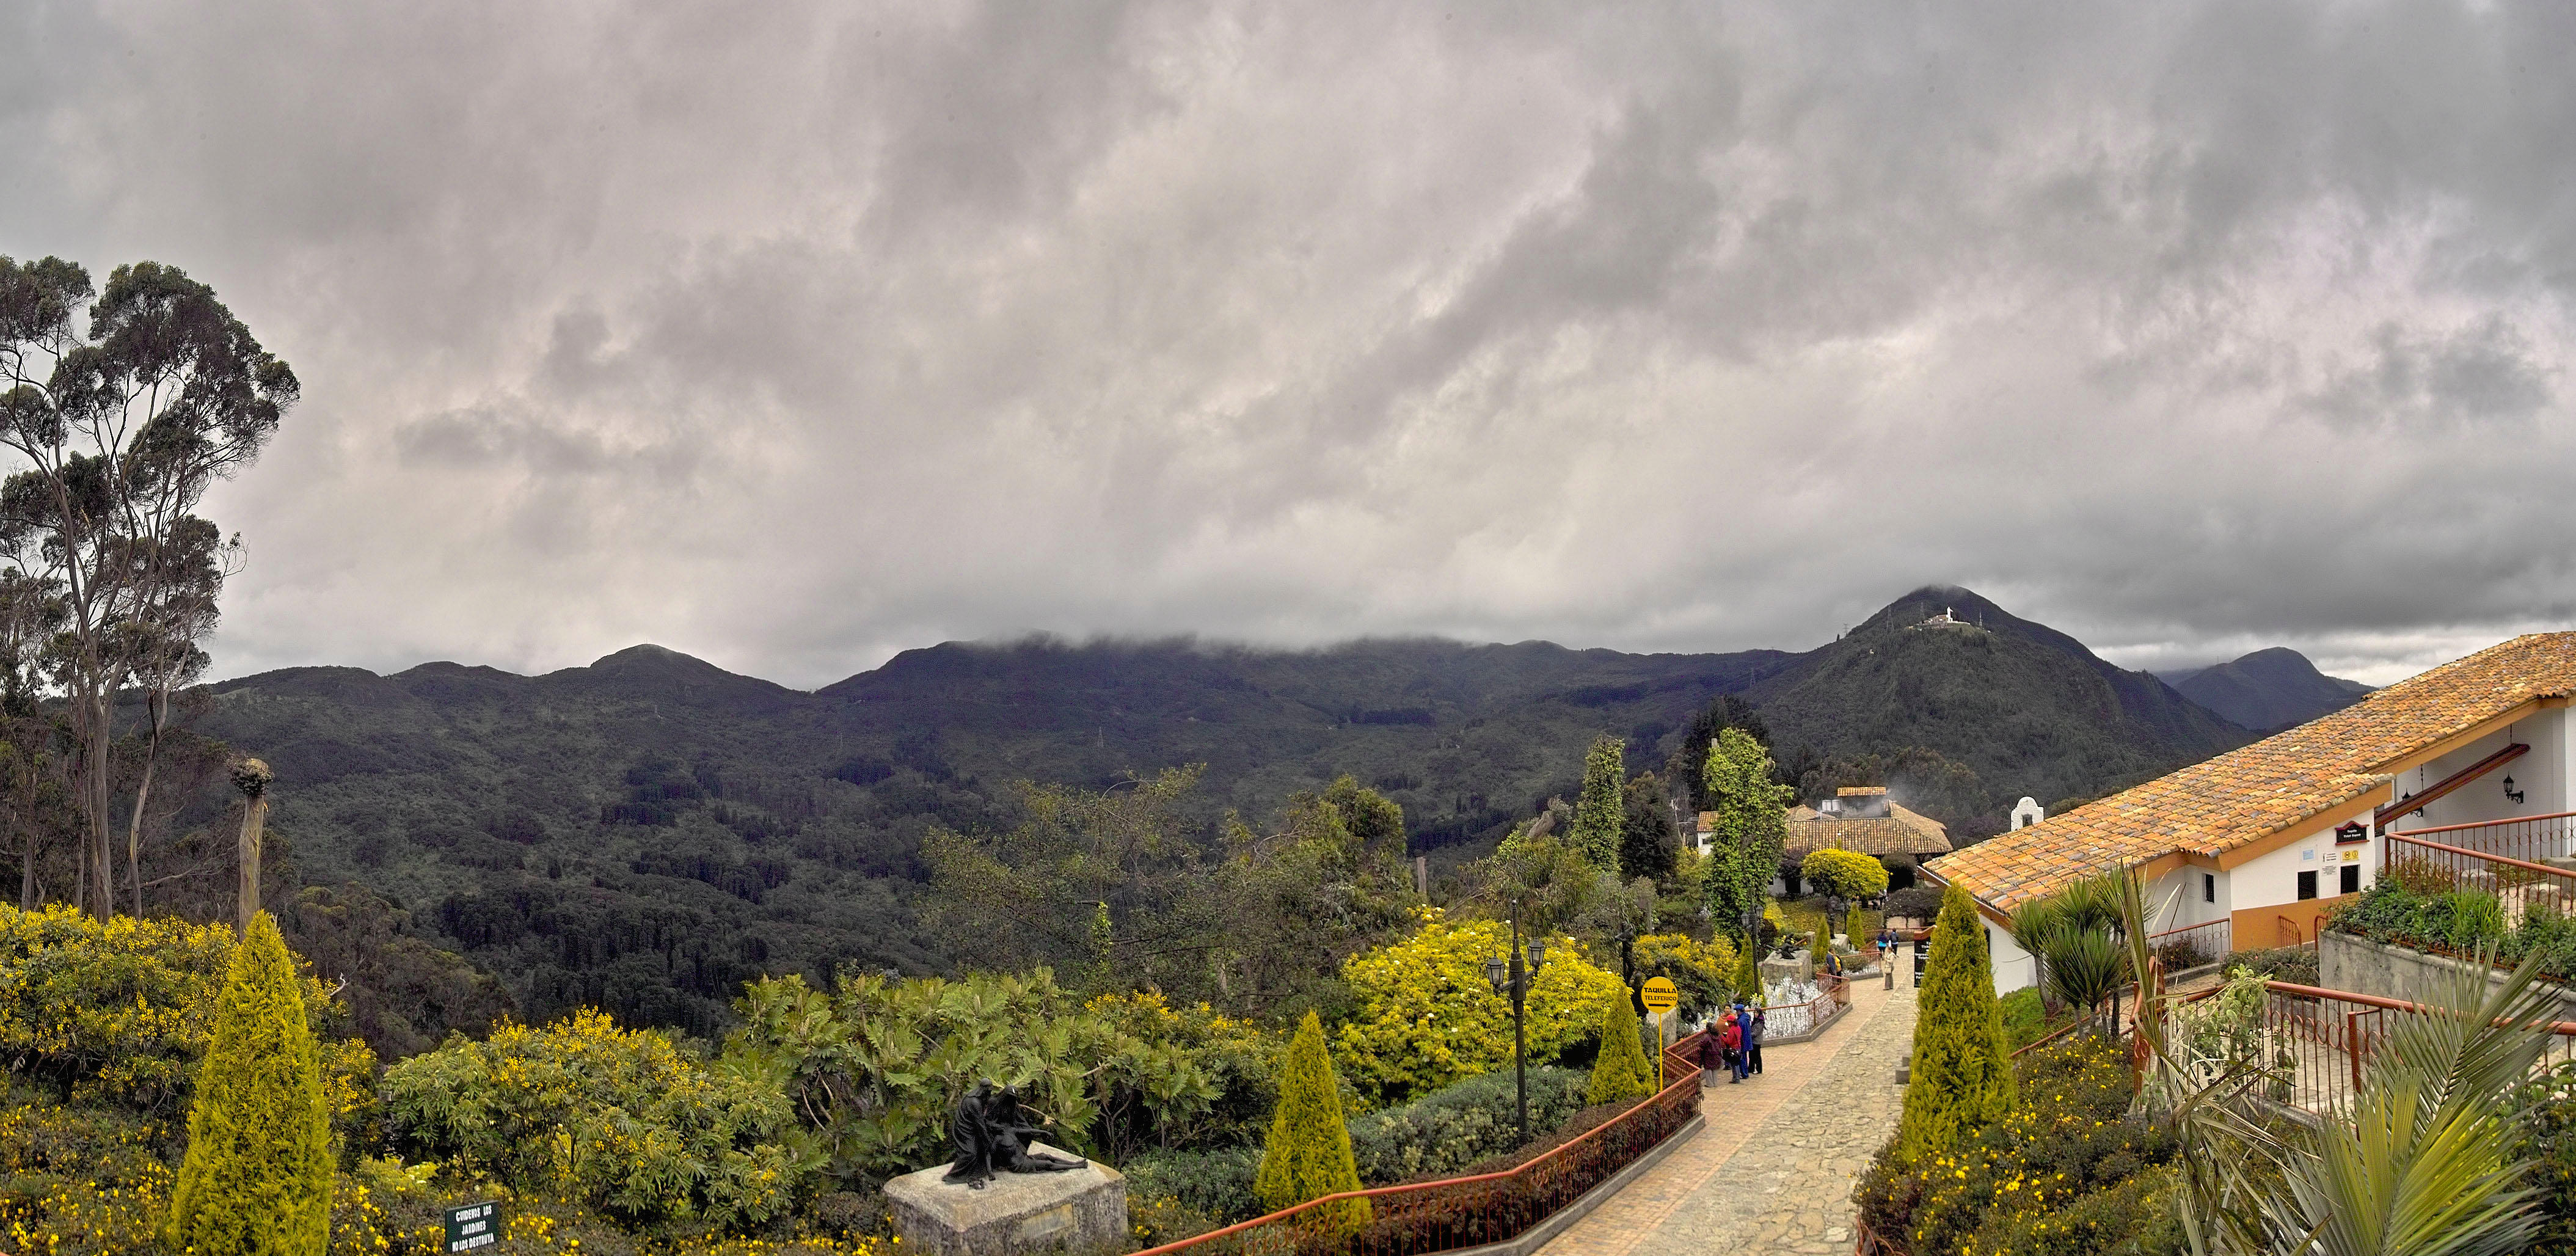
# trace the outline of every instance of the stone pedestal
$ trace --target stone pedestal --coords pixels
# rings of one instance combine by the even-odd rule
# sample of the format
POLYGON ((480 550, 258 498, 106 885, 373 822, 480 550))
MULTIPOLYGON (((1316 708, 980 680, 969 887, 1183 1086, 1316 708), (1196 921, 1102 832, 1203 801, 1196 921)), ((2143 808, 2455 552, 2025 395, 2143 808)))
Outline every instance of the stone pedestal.
MULTIPOLYGON (((947 1165, 924 1169, 889 1181, 884 1188, 906 1256, 1020 1256, 1024 1254, 1118 1252, 1130 1245, 1124 1175, 1094 1161, 1081 1169, 1055 1173, 997 1175, 980 1190, 943 1181, 947 1165)), ((1074 1154, 1039 1143, 1031 1150, 1077 1160, 1074 1154)))
POLYGON ((1765 988, 1784 980, 1792 980, 1802 983, 1813 982, 1814 966, 1811 952, 1801 950, 1786 958, 1766 958, 1759 961, 1758 969, 1765 988))

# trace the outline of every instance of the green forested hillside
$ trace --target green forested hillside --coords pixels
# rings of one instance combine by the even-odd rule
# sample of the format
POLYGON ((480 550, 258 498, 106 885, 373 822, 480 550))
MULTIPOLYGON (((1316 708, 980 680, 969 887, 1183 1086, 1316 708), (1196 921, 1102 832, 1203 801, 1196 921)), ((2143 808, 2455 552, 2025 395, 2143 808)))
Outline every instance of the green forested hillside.
POLYGON ((1749 690, 1782 747, 1810 746, 1827 757, 1890 753, 1901 746, 1931 750, 1974 771, 1987 809, 2005 807, 2024 793, 2043 802, 2096 795, 2247 743, 2251 735, 2144 672, 2125 671, 2101 659, 2069 635, 2013 616, 1968 589, 1930 587, 1896 600, 1840 639, 1757 681, 1749 690), (1946 611, 1961 625, 1925 626, 1946 611))
POLYGON ((2372 688, 2354 681, 2323 675, 2306 656, 2285 647, 2272 647, 2170 681, 2187 697, 2239 724, 2258 731, 2293 727, 2360 701, 2372 688))
MULTIPOLYGON (((1976 776, 1947 797, 1951 809, 2094 790, 2234 744, 2242 735, 2152 679, 2108 667, 2072 641, 1961 594, 1951 600, 1986 629, 1913 630, 1924 595, 1897 604, 1845 639, 1806 654, 1638 655, 1533 644, 1369 641, 1319 651, 1269 651, 1175 642, 932 646, 812 693, 793 691, 649 645, 540 677, 434 662, 388 677, 348 668, 289 669, 215 685, 198 729, 275 767, 272 824, 296 882, 326 887, 331 920, 374 914, 497 975, 524 1017, 594 1003, 626 1019, 713 1032, 743 979, 761 971, 825 973, 843 963, 934 972, 947 964, 913 919, 922 838, 936 826, 971 831, 1010 824, 1020 780, 1098 786, 1181 762, 1208 764, 1192 810, 1209 825, 1232 809, 1258 828, 1274 824, 1290 797, 1349 774, 1401 803, 1414 848, 1447 860, 1479 851, 1551 794, 1571 793, 1589 741, 1603 731, 1628 738, 1631 771, 1664 766, 1694 717, 1721 694, 1750 694, 1787 760, 1869 756, 1928 750, 1976 776)), ((441 1000, 488 1014, 448 973, 384 983, 422 1034, 442 1032, 441 1000)), ((211 790, 176 827, 218 823, 225 799, 211 790)))

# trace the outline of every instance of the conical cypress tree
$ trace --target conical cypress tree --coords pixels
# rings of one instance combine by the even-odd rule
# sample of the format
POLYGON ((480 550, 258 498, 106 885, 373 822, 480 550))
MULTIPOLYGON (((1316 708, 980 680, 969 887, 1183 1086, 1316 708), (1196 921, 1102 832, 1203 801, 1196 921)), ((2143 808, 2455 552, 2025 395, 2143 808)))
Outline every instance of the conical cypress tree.
POLYGON ((189 1143, 175 1182, 168 1238, 176 1251, 231 1256, 318 1256, 325 1251, 333 1159, 318 1044, 310 1031, 293 961, 271 917, 261 911, 232 955, 188 1121, 189 1143))
POLYGON ((1986 933, 1966 890, 1953 884, 1946 893, 1935 927, 1921 991, 1906 1095, 1898 1135, 1900 1156, 1910 1162, 1949 1150, 2008 1113, 2016 1097, 2005 1026, 1994 991, 1986 933))
POLYGON ((1736 999, 1750 1006, 1765 1006, 1763 986, 1759 967, 1762 948, 1749 944, 1741 950, 1738 964, 1733 977, 1736 999))
POLYGON ((1586 1103, 1595 1105, 1642 1097, 1655 1091, 1656 1074, 1648 1065, 1641 1043, 1641 1025, 1624 990, 1605 1001, 1599 1050, 1589 1083, 1586 1103))
POLYGON ((1616 874, 1620 870, 1619 851, 1625 820, 1624 790, 1624 744, 1620 739, 1604 735, 1596 739, 1587 752, 1583 782, 1568 842, 1593 868, 1616 874))
MULTIPOLYGON (((1292 1039, 1279 1080, 1279 1100, 1254 1187, 1264 1206, 1275 1211, 1327 1195, 1360 1189, 1354 1154, 1320 1020, 1311 1010, 1292 1039)), ((1370 1217, 1368 1200, 1354 1199, 1315 1210, 1319 1224, 1336 1232, 1363 1225, 1370 1217)))

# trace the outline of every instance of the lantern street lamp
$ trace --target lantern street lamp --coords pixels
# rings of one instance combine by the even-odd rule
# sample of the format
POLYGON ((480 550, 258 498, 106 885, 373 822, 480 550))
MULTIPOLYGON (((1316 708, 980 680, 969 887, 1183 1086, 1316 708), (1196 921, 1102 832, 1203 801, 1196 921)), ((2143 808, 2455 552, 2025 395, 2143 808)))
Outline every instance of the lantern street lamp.
POLYGON ((1514 1023, 1517 1116, 1520 1139, 1525 1144, 1529 1137, 1527 1108, 1525 1053, 1525 997, 1538 970, 1543 966, 1546 948, 1542 941, 1532 940, 1526 948, 1527 965, 1524 969, 1516 902, 1511 907, 1511 947, 1506 957, 1489 958, 1485 965, 1487 977, 1496 994, 1509 996, 1514 1023))

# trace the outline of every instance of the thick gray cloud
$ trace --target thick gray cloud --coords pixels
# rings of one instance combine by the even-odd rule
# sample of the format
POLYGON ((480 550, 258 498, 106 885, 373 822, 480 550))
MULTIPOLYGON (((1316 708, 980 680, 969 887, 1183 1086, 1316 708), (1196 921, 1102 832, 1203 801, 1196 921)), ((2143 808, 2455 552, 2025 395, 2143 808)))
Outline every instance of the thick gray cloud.
POLYGON ((2382 680, 2576 612, 2568 507, 2576 279, 2576 10, 2561 4, 1543 6, 460 4, 23 2, 0 11, 0 253, 172 261, 207 279, 306 380, 306 399, 267 458, 212 503, 252 547, 216 652, 225 672, 323 660, 389 668, 436 656, 546 669, 649 639, 795 684, 827 682, 909 645, 1038 629, 1308 642, 1402 632, 1674 650, 1809 645, 1917 583, 1962 582, 2145 667, 2291 643, 2346 674, 2382 680))

